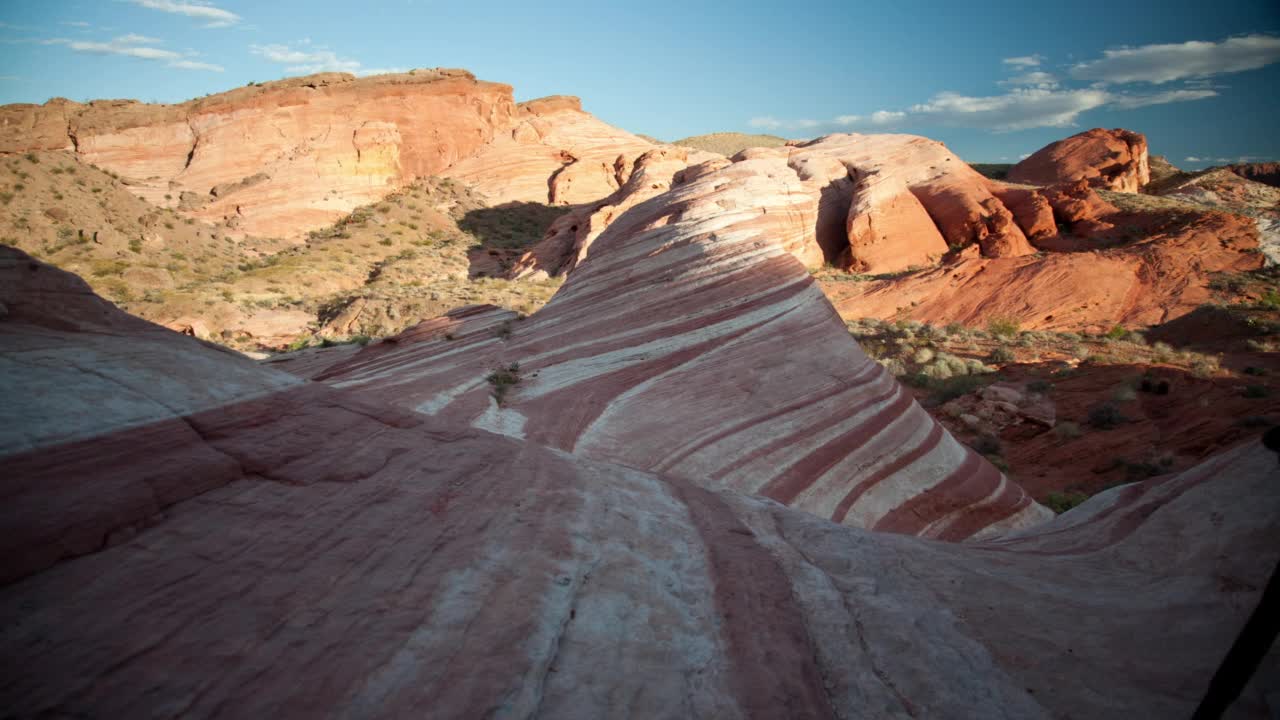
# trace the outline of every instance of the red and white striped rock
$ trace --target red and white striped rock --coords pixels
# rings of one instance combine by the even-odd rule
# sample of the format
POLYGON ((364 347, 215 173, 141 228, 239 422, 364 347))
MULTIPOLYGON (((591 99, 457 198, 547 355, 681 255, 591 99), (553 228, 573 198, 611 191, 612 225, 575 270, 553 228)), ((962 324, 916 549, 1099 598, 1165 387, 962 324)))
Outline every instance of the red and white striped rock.
MULTIPOLYGON (((6 432, 28 417, 53 426, 87 413, 48 377, 87 397, 126 399, 97 407, 83 433, 38 436, 0 451, 0 707, 13 716, 147 716, 742 717, 1181 717, 1189 715, 1280 555, 1280 493, 1273 454, 1257 444, 1240 447, 1180 475, 1113 489, 1052 522, 979 542, 949 543, 840 526, 804 512, 679 476, 691 456, 708 469, 737 445, 771 446, 779 467, 789 467, 784 440, 828 439, 871 462, 877 435, 905 437, 932 425, 914 405, 890 416, 867 443, 844 433, 846 421, 900 391, 830 328, 798 263, 769 237, 777 220, 754 209, 715 213, 717 177, 673 190, 666 222, 629 236, 611 229, 567 284, 559 309, 505 326, 502 312, 471 307, 363 352, 330 372, 330 384, 300 381, 119 313, 66 274, 9 251, 0 265, 0 356, 6 432), (488 399, 465 388, 431 414, 404 408, 399 396, 454 389, 449 363, 485 356, 514 360, 549 353, 559 361, 531 359, 507 407, 481 413, 509 436, 465 426, 462 404, 488 399), (533 437, 595 423, 612 409, 638 415, 599 426, 624 431, 668 422, 684 430, 659 473, 592 459, 605 437, 568 453, 533 437), (532 414, 557 386, 566 389, 556 417, 532 414), (718 306, 691 304, 680 328, 670 305, 718 298, 718 306), (517 431, 516 410, 549 425, 517 431), (158 408, 150 419, 127 411, 148 401, 158 408), (736 407, 741 438, 723 423, 736 407), (761 420, 759 410, 772 401, 777 415, 761 420), (707 422, 687 423, 696 406, 707 422)), ((1265 716, 1280 678, 1280 656, 1273 652, 1234 708, 1239 717, 1265 716)), ((982 508, 971 508, 947 529, 986 520, 982 508)), ((921 463, 904 461, 895 475, 921 481, 921 463)), ((803 470, 819 478, 828 456, 803 470)))
POLYGON ((590 253, 548 305, 526 320, 502 310, 472 311, 461 328, 447 332, 435 324, 409 330, 389 342, 373 346, 316 378, 367 398, 582 455, 768 497, 840 523, 953 540, 1039 522, 1048 514, 992 466, 944 431, 878 363, 864 355, 796 257, 812 251, 812 215, 796 214, 796 197, 804 197, 803 182, 782 157, 744 160, 681 185, 620 215, 591 245, 590 253), (517 363, 520 380, 499 405, 487 376, 517 363))
MULTIPOLYGON (((883 273, 936 264, 951 247, 975 246, 984 257, 1018 257, 1035 253, 1011 212, 993 192, 1002 187, 987 180, 936 141, 910 135, 831 135, 806 144, 772 148, 750 148, 732 158, 740 178, 745 168, 769 168, 772 173, 780 162, 791 168, 796 179, 787 183, 786 200, 769 211, 788 215, 784 242, 807 267, 819 267, 825 262, 865 272, 883 273)), ((659 178, 656 182, 627 183, 605 200, 559 220, 540 244, 513 269, 514 275, 558 274, 572 268, 593 239, 627 208, 653 197, 671 184, 678 185, 719 170, 725 161, 702 162, 700 157, 679 158, 688 169, 682 169, 671 149, 664 149, 664 161, 650 174, 659 178)), ((750 195, 722 201, 745 207, 755 202, 750 195)))

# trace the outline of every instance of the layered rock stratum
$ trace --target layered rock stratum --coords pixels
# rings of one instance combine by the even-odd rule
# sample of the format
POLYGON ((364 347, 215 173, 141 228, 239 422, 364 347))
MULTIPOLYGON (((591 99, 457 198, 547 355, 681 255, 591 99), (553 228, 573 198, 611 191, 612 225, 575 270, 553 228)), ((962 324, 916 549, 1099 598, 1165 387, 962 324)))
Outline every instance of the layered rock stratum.
MULTIPOLYGON (((983 459, 956 443, 855 345, 786 242, 790 193, 803 182, 783 158, 755 158, 713 171, 637 206, 603 233, 551 303, 524 321, 484 306, 464 310, 351 354, 312 355, 295 376, 131 318, 98 299, 76 278, 9 249, 0 264, 0 360, 4 361, 3 464, 0 705, 14 715, 302 716, 431 713, 445 716, 962 717, 1189 715, 1279 556, 1280 502, 1274 454, 1255 443, 1222 454, 1184 473, 1109 491, 1053 521, 983 459)), ((1280 669, 1273 652, 1234 708, 1243 717, 1267 714, 1280 669)))
POLYGON ((226 224, 236 233, 289 237, 329 224, 353 210, 429 175, 450 175, 473 182, 496 203, 520 201, 566 204, 598 199, 624 183, 628 164, 654 144, 584 114, 576 97, 553 97, 516 104, 509 85, 480 81, 464 70, 435 69, 360 78, 344 73, 328 73, 259 84, 174 105, 153 105, 130 100, 103 100, 82 104, 58 98, 43 105, 0 106, 0 152, 72 150, 83 160, 119 175, 133 192, 155 204, 172 207, 193 218, 226 224))

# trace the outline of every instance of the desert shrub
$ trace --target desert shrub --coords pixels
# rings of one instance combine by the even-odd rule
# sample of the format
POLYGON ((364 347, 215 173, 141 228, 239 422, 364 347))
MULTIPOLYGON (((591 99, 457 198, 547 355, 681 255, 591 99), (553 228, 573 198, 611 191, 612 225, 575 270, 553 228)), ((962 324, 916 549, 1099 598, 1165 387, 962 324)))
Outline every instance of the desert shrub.
POLYGON ((964 375, 928 383, 931 390, 931 399, 934 403, 942 404, 979 390, 987 384, 985 379, 975 375, 964 375))
POLYGON ((983 455, 1001 455, 1003 450, 1002 444, 998 438, 988 434, 983 434, 976 438, 971 445, 972 449, 983 455))
POLYGON ((1032 381, 1027 384, 1027 389, 1032 392, 1043 394, 1048 393, 1053 387, 1052 383, 1043 379, 1038 379, 1032 381))
POLYGON ((934 359, 934 353, 929 347, 921 347, 913 352, 913 361, 918 364, 926 364, 934 359))
POLYGON ((521 382, 519 363, 512 363, 507 367, 494 370, 486 379, 491 386, 491 395, 499 406, 503 406, 508 393, 513 387, 521 382))
POLYGON ((1043 504, 1059 515, 1081 504, 1087 500, 1088 496, 1083 493, 1076 491, 1069 491, 1065 492, 1057 492, 1051 493, 1044 499, 1043 504))
POLYGON ((311 338, 307 337, 300 337, 287 346, 287 352, 295 352, 309 347, 311 343, 311 338))
POLYGON ((1211 356, 1199 356, 1191 364, 1191 371, 1198 377, 1210 377, 1216 374, 1221 366, 1218 358, 1211 356))
POLYGON ((1097 429, 1104 430, 1113 429, 1128 420, 1112 402, 1105 402, 1094 405, 1088 412, 1088 424, 1097 429))
POLYGON ((1020 330, 1020 323, 1016 318, 1008 317, 995 317, 990 320, 987 327, 988 331, 994 336, 1011 338, 1019 334, 1020 330))
POLYGON ((896 377, 904 375, 907 371, 905 363, 901 359, 889 357, 891 358, 881 358, 877 360, 886 370, 896 377))
POLYGON ((1080 427, 1077 423, 1070 421, 1058 422, 1054 427, 1054 434, 1058 439, 1063 441, 1077 438, 1082 435, 1082 431, 1080 427))
POLYGON ((1118 324, 1110 329, 1104 336, 1106 339, 1113 340, 1118 340, 1124 338, 1128 332, 1125 328, 1118 324))
POLYGON ((40 161, 38 157, 35 153, 28 153, 24 156, 30 163, 35 164, 39 164, 40 161))
POLYGON ((1112 399, 1118 402, 1129 402, 1135 400, 1137 396, 1136 392, 1132 386, 1126 384, 1115 387, 1112 393, 1112 399))
POLYGON ((1015 354, 1009 349, 1003 346, 996 346, 988 356, 988 360, 993 363, 999 363, 1001 364, 1014 362, 1016 358, 1015 354))
POLYGON ((1269 389, 1263 385, 1247 385, 1243 391, 1243 396, 1247 398, 1266 398, 1269 394, 1269 389))

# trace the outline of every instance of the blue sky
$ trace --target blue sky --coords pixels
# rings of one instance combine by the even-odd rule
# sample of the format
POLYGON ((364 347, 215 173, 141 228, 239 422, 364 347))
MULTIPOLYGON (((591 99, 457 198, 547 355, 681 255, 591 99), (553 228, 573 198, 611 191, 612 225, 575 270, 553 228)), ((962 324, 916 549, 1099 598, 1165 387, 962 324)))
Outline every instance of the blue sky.
POLYGON ((518 100, 553 94, 580 95, 587 110, 620 127, 666 139, 717 131, 771 132, 797 138, 837 131, 917 133, 940 139, 969 161, 1011 162, 1055 139, 1095 126, 1124 127, 1147 134, 1153 151, 1191 168, 1243 159, 1280 160, 1280 2, 1187 1, 1135 2, 826 2, 799 0, 774 4, 652 0, 643 3, 407 0, 245 2, 238 0, 32 0, 0 4, 0 103, 109 97, 171 102, 269 79, 324 70, 369 73, 418 67, 463 67, 480 77, 513 85, 518 100))

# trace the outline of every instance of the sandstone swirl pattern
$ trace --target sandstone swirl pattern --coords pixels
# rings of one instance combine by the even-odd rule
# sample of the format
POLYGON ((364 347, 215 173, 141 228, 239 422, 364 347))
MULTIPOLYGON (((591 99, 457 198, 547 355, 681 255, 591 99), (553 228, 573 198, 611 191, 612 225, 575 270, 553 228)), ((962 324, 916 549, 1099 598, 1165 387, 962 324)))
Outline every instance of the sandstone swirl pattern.
MULTIPOLYGON (((953 505, 954 511, 908 497, 858 523, 958 538, 1029 511, 1014 488, 950 439, 857 349, 783 244, 795 172, 778 160, 758 160, 695 181, 624 214, 545 311, 506 326, 501 310, 470 308, 364 350, 308 383, 121 314, 72 277, 7 249, 0 257, 0 357, 5 363, 0 498, 0 704, 12 716, 355 717, 789 717, 1117 718, 1188 716, 1280 554, 1280 493, 1273 454, 1256 445, 1237 448, 1188 472, 1110 491, 1054 521, 979 542, 953 543, 842 526, 775 502, 719 488, 798 490, 792 504, 815 509, 851 490, 816 481, 832 468, 856 478, 953 505), (524 379, 499 409, 483 375, 496 362, 519 362, 524 379), (63 427, 74 419, 75 432, 22 435, 20 427, 63 427), (75 398, 114 397, 128 401, 87 408, 75 398), (733 207, 739 189, 760 201, 733 207)), ((1264 716, 1280 671, 1274 652, 1236 707, 1241 717, 1264 716)))
POLYGON ((1040 521, 1049 514, 981 457, 952 439, 883 368, 851 342, 843 323, 794 255, 811 252, 812 214, 796 210, 796 198, 807 198, 799 174, 779 157, 739 161, 681 185, 624 213, 590 246, 589 255, 548 305, 526 320, 496 309, 459 314, 457 328, 434 321, 357 355, 316 378, 370 399, 602 460, 767 497, 840 523, 959 541, 1040 521), (498 404, 487 376, 514 364, 520 381, 498 404))

